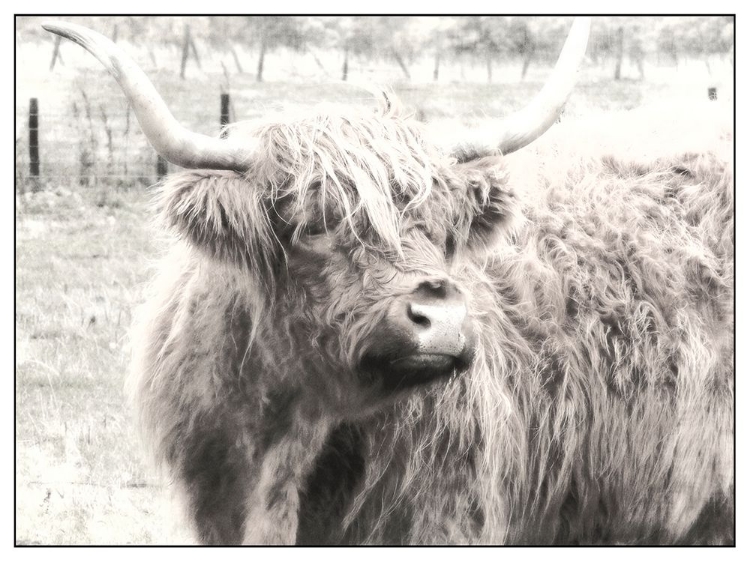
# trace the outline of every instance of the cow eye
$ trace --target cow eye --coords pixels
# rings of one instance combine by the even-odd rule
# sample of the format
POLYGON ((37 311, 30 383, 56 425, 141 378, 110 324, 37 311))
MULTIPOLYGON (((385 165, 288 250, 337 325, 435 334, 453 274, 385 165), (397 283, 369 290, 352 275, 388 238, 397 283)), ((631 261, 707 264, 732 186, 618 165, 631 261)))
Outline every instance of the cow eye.
POLYGON ((332 249, 332 234, 328 232, 323 224, 308 223, 299 227, 298 234, 294 243, 297 247, 307 252, 320 253, 326 254, 332 249))
POLYGON ((309 222, 300 227, 300 235, 303 237, 313 237, 323 235, 327 232, 324 224, 319 222, 309 222))

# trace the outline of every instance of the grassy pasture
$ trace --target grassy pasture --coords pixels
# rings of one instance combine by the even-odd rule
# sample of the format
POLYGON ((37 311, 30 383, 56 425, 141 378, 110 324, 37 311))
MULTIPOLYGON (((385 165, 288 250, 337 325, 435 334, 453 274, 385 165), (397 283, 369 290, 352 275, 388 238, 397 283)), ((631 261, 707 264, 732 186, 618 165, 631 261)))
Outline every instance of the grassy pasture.
MULTIPOLYGON (((68 69, 55 74, 19 67, 17 91, 16 305, 16 544, 151 544, 186 540, 184 533, 172 526, 163 483, 145 464, 122 389, 130 356, 128 333, 135 307, 140 304, 151 265, 165 246, 148 207, 156 160, 113 81, 94 65, 75 71, 68 69), (26 182, 27 154, 25 116, 31 95, 40 98, 41 115, 42 191, 31 193, 26 182), (81 164, 89 162, 87 181, 81 182, 81 164)), ((498 85, 460 83, 397 85, 392 88, 403 103, 428 119, 457 118, 469 123, 487 116, 501 116, 521 106, 543 85, 543 71, 536 80, 498 85)), ((322 101, 371 105, 371 96, 364 90, 348 84, 273 82, 257 84, 251 75, 233 76, 231 87, 236 118, 258 118, 270 108, 302 109, 322 101)), ((206 73, 183 82, 176 74, 149 72, 179 120, 195 130, 216 135, 223 75, 206 73)), ((581 83, 569 104, 569 114, 632 108, 671 96, 705 96, 705 92, 662 81, 614 82, 590 79, 581 83)))

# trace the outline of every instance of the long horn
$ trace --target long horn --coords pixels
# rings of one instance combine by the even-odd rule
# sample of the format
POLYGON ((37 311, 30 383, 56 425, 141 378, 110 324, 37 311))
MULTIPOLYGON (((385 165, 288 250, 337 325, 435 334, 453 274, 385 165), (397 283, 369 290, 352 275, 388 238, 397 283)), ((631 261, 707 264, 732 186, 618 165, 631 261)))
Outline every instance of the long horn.
POLYGON ((80 45, 97 58, 117 81, 128 99, 147 138, 156 151, 172 164, 188 168, 223 169, 241 171, 248 169, 252 161, 252 151, 246 145, 240 146, 233 142, 189 131, 177 122, 149 79, 131 58, 107 38, 85 27, 65 22, 46 22, 41 26, 46 30, 71 40, 80 45))
POLYGON ((527 106, 503 120, 469 131, 459 143, 453 146, 451 151, 459 160, 464 161, 499 151, 505 155, 520 149, 537 139, 555 123, 576 83, 578 70, 586 51, 590 26, 590 17, 577 17, 574 21, 553 72, 543 88, 527 106))

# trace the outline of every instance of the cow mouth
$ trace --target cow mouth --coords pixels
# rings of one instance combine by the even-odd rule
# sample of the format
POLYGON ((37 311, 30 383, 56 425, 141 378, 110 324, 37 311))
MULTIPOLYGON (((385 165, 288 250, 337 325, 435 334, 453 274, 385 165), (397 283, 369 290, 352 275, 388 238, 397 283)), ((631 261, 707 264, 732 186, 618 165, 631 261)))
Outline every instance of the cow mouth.
POLYGON ((407 369, 411 370, 413 369, 420 370, 424 369, 438 372, 453 369, 458 361, 458 357, 446 354, 430 353, 418 353, 393 360, 390 364, 391 368, 396 370, 407 369))
POLYGON ((375 379, 379 379, 383 389, 389 392, 393 392, 427 384, 440 379, 446 379, 464 372, 468 368, 470 360, 465 357, 439 353, 424 353, 418 352, 394 358, 390 357, 366 356, 361 363, 362 370, 375 379))

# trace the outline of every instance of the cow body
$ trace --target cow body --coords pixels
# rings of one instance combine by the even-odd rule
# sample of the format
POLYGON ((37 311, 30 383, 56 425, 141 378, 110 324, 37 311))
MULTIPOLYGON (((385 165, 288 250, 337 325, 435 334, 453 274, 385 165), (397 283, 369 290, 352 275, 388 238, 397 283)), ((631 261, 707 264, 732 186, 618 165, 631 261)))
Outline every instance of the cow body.
MULTIPOLYGON (((209 542, 253 541, 319 543, 473 544, 478 543, 722 543, 732 540, 732 391, 733 207, 730 163, 712 151, 673 154, 637 161, 605 154, 566 163, 546 159, 543 146, 536 155, 538 192, 515 196, 503 161, 488 158, 467 168, 442 169, 446 194, 457 188, 496 189, 503 193, 500 234, 482 236, 482 253, 461 245, 452 261, 429 256, 422 229, 399 231, 402 241, 413 244, 412 262, 443 269, 465 296, 477 337, 477 351, 466 374, 388 398, 358 389, 329 371, 347 363, 337 356, 346 336, 299 328, 306 315, 334 318, 332 307, 347 311, 362 305, 362 317, 340 325, 350 336, 358 322, 378 323, 378 300, 397 294, 405 266, 397 258, 385 264, 372 252, 353 273, 349 262, 361 243, 325 255, 326 276, 305 287, 285 288, 269 310, 260 275, 248 274, 240 260, 205 247, 178 243, 143 333, 138 400, 153 440, 186 495, 200 539, 209 542), (378 271, 387 278, 367 284, 378 271), (374 287, 381 293, 364 304, 374 287)), ((222 175, 194 172, 165 185, 166 220, 181 228, 173 212, 206 181, 222 175)), ((286 257, 291 279, 320 277, 321 264, 286 257)), ((428 197, 414 212, 415 220, 444 212, 428 197)), ((269 270, 266 274, 280 285, 285 273, 269 270)), ((223 179, 242 183, 247 179, 227 172, 223 179)), ((529 165, 508 157, 508 167, 529 165)), ((547 155, 557 151, 552 138, 547 155)))
MULTIPOLYGON (((727 544, 733 542, 733 261, 733 215, 731 163, 713 152, 669 154, 673 148, 664 143, 659 154, 639 163, 609 156, 563 163, 567 173, 559 174, 560 161, 546 161, 553 174, 540 173, 542 195, 523 209, 529 223, 513 243, 499 247, 484 269, 486 276, 469 289, 481 310, 481 358, 458 384, 409 400, 361 425, 342 427, 332 440, 332 451, 320 461, 314 483, 333 481, 332 473, 353 474, 363 482, 353 488, 354 505, 333 515, 330 529, 321 530, 320 493, 312 489, 305 539, 379 543, 606 544, 727 544), (341 457, 334 450, 359 452, 341 457)), ((552 143, 532 159, 540 165, 558 148, 552 143)), ((707 128, 715 149, 717 130, 707 128)), ((654 123, 640 122, 640 131, 654 123)))
POLYGON ((226 140, 207 137, 180 127, 142 71, 114 44, 84 27, 54 21, 44 26, 90 50, 119 82, 150 142, 168 161, 197 171, 178 173, 161 186, 159 204, 166 227, 178 236, 144 308, 135 345, 133 393, 147 439, 186 504, 188 520, 203 543, 528 544, 733 543, 733 215, 732 134, 712 108, 681 112, 669 122, 663 111, 650 115, 626 114, 618 126, 600 116, 592 129, 573 119, 556 126, 585 53, 589 20, 576 19, 548 83, 525 108, 499 122, 437 138, 387 98, 376 112, 329 106, 299 118, 268 118, 262 126, 238 125, 226 140))

